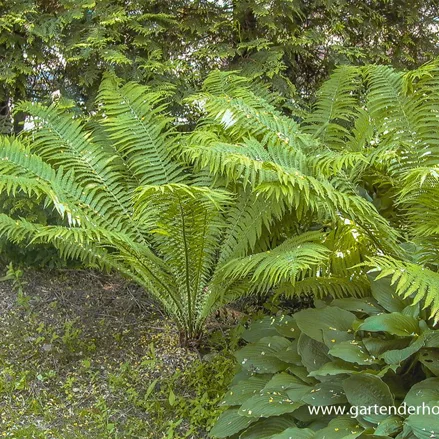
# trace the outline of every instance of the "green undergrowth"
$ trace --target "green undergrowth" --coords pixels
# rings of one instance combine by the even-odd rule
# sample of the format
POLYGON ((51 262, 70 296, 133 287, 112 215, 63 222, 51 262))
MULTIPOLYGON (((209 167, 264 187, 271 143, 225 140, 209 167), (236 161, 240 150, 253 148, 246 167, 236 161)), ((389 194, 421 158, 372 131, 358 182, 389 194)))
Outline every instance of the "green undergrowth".
POLYGON ((175 326, 161 315, 132 309, 125 315, 121 314, 120 302, 105 302, 107 297, 123 298, 120 284, 103 284, 100 289, 102 297, 90 291, 100 285, 89 285, 89 279, 79 278, 70 286, 61 280, 47 286, 43 278, 36 287, 31 281, 24 288, 25 292, 35 290, 38 294, 11 293, 11 285, 1 284, 0 337, 0 437, 49 439, 184 438, 204 438, 221 411, 218 404, 234 373, 235 363, 225 348, 202 355, 179 347, 175 326), (64 285, 64 291, 58 291, 64 285))

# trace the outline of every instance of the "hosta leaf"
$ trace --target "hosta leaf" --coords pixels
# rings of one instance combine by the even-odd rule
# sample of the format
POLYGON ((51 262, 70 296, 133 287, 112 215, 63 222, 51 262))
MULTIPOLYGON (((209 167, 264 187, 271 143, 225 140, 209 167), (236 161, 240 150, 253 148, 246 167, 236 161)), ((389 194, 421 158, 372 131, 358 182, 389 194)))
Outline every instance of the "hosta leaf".
POLYGON ((320 413, 316 413, 315 411, 311 410, 311 406, 307 405, 303 405, 303 406, 297 409, 293 414, 295 419, 296 419, 304 425, 313 430, 326 427, 328 423, 333 417, 329 415, 320 413), (316 424, 318 421, 319 425, 316 424))
POLYGON ((302 401, 312 406, 325 406, 332 405, 343 404, 348 402, 341 382, 324 382, 318 384, 308 393, 302 397, 302 401))
POLYGON ((277 391, 264 391, 253 396, 244 403, 239 410, 240 415, 248 417, 264 417, 277 416, 288 413, 291 413, 304 403, 292 401, 285 392, 277 391))
POLYGON ((420 330, 418 320, 410 316, 403 315, 403 314, 394 312, 390 314, 382 314, 369 317, 359 326, 359 330, 374 332, 386 332, 393 335, 402 336, 412 336, 419 333, 420 330))
POLYGON ((400 339, 389 339, 385 340, 375 337, 368 337, 362 339, 362 341, 369 353, 374 356, 377 357, 386 352, 393 349, 396 350, 400 350, 406 348, 410 343, 410 339, 406 338, 400 339))
POLYGON ((358 372, 362 369, 357 365, 340 360, 336 360, 324 364, 321 368, 315 371, 310 372, 310 376, 321 376, 345 374, 350 374, 356 372, 358 372))
POLYGON ((290 373, 298 378, 303 382, 312 385, 317 381, 312 377, 310 376, 308 371, 304 366, 300 366, 290 365, 287 370, 290 373))
POLYGON ((407 347, 403 349, 393 349, 383 353, 380 357, 388 364, 400 364, 400 363, 419 351, 423 347, 425 343, 425 337, 423 333, 421 336, 417 338, 407 347))
MULTIPOLYGON (((394 405, 394 400, 389 388, 379 377, 369 374, 356 374, 343 381, 343 386, 348 400, 351 405, 359 407, 380 406, 385 406, 389 407, 394 405)), ((376 423, 384 419, 387 416, 376 415, 374 414, 370 416, 366 415, 363 419, 376 423)))
POLYGON ((244 380, 233 386, 231 388, 226 394, 222 403, 224 405, 240 405, 248 399, 255 394, 260 392, 264 387, 267 383, 267 378, 259 376, 253 376, 246 380, 244 380))
POLYGON ((378 363, 369 354, 364 346, 360 342, 354 341, 345 341, 337 344, 330 349, 329 354, 333 356, 341 359, 347 362, 354 363, 361 365, 369 365, 378 363))
POLYGON ((262 319, 258 321, 251 323, 250 327, 243 332, 242 337, 245 341, 250 342, 257 342, 261 339, 265 337, 279 335, 275 325, 278 318, 274 317, 267 316, 262 319))
POLYGON ((305 383, 301 380, 294 376, 284 372, 281 373, 274 375, 270 381, 265 385, 264 390, 281 390, 285 391, 289 389, 293 389, 302 390, 304 394, 313 387, 305 383))
POLYGON ((218 420, 210 432, 210 436, 217 438, 224 438, 235 435, 243 430, 253 423, 256 420, 251 418, 241 416, 238 414, 238 410, 235 408, 227 410, 221 414, 218 420))
POLYGON ((415 436, 410 426, 406 423, 404 423, 403 426, 403 431, 398 434, 395 439, 418 439, 417 436, 415 436))
POLYGON ((375 434, 379 436, 393 436, 397 433, 401 431, 403 427, 403 421, 400 417, 396 416, 391 416, 380 422, 375 431, 375 434))
POLYGON ((401 313, 405 315, 410 316, 416 319, 418 319, 420 315, 420 311, 421 307, 419 301, 418 303, 411 305, 408 306, 403 309, 401 313))
POLYGON ((327 356, 328 348, 324 344, 317 341, 313 339, 302 333, 299 338, 298 347, 298 351, 302 359, 303 364, 309 372, 317 370, 331 359, 327 356))
POLYGON ((266 419, 262 419, 257 422, 253 424, 244 432, 240 435, 240 439, 265 439, 270 438, 275 435, 283 431, 288 428, 295 427, 295 423, 293 418, 289 414, 284 416, 278 416, 266 419))
POLYGON ((390 312, 400 312, 409 304, 399 297, 395 292, 395 287, 390 284, 390 279, 386 278, 382 278, 375 281, 372 276, 370 276, 371 282, 371 291, 373 296, 382 307, 386 310, 390 312))
POLYGON ((301 358, 298 352, 297 351, 297 344, 298 344, 295 340, 292 347, 278 353, 274 354, 275 357, 284 362, 290 364, 297 365, 297 366, 301 365, 301 358))
MULTIPOLYGON (((406 424, 410 427, 416 438, 421 439, 430 439, 439 437, 439 417, 437 413, 435 414, 417 414, 411 415, 405 420, 406 424)), ((438 406, 438 403, 434 404, 432 403, 428 405, 431 407, 438 406)))
POLYGON ((414 406, 412 407, 420 406, 424 403, 426 404, 432 401, 439 401, 439 378, 429 378, 416 384, 411 387, 404 400, 407 406, 414 406))
POLYGON ((370 315, 374 315, 383 312, 383 309, 374 298, 366 298, 362 299, 356 298, 344 298, 340 299, 336 299, 331 302, 331 306, 336 306, 345 310, 370 315))
POLYGON ((383 435, 367 434, 363 433, 358 439, 391 439, 393 438, 387 435, 383 435))
POLYGON ((265 337, 255 343, 250 344, 235 353, 238 362, 246 369, 258 373, 275 373, 284 370, 288 367, 288 364, 276 358, 273 354, 286 349, 291 346, 291 342, 286 338, 278 336, 274 336, 270 337, 265 337))
POLYGON ((359 437, 362 433, 364 429, 361 426, 356 420, 348 417, 340 417, 331 421, 326 428, 324 428, 316 432, 314 439, 355 439, 359 437))
POLYGON ((313 439, 315 434, 314 430, 308 429, 301 429, 293 427, 286 430, 285 430, 281 433, 272 436, 270 439, 313 439))
POLYGON ((279 318, 276 322, 276 326, 277 332, 281 335, 285 337, 292 338, 298 338, 300 334, 299 328, 294 318, 290 316, 284 315, 279 318))
POLYGON ((297 385, 286 390, 286 392, 289 398, 293 401, 298 402, 302 401, 302 399, 305 395, 309 393, 312 388, 312 386, 304 385, 297 384, 297 385))
POLYGON ((322 334, 324 344, 329 348, 331 348, 336 344, 353 341, 354 339, 353 330, 349 330, 349 332, 346 332, 332 329, 332 330, 324 332, 322 334))
POLYGON ((356 320, 356 316, 352 313, 343 309, 336 307, 330 306, 318 309, 306 309, 295 314, 295 319, 300 330, 309 337, 320 342, 324 342, 323 334, 327 334, 328 339, 335 338, 330 336, 335 332, 339 334, 338 338, 340 339, 340 333, 344 334, 344 340, 353 339, 353 334, 348 333, 352 331, 352 323, 356 320))
POLYGON ((423 348, 420 352, 419 357, 419 361, 431 372, 438 377, 439 375, 439 349, 433 348, 423 348))
POLYGON ((439 348, 439 331, 435 330, 436 331, 427 331, 425 347, 432 348, 439 348))

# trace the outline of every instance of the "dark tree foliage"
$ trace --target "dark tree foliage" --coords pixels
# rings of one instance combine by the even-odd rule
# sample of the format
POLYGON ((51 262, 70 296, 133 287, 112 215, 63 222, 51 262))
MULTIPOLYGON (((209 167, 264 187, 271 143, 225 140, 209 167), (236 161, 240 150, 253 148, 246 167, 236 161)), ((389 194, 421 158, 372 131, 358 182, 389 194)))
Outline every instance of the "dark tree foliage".
POLYGON ((208 72, 215 68, 238 69, 251 78, 269 81, 275 90, 288 97, 297 88, 301 97, 307 97, 338 63, 361 64, 375 62, 408 68, 420 65, 439 52, 437 26, 439 16, 437 0, 351 0, 227 0, 221 1, 199 0, 13 0, 1 0, 0 5, 0 115, 3 132, 19 131, 23 116, 16 115, 13 122, 10 115, 14 103, 25 98, 48 102, 60 92, 63 97, 90 104, 94 99, 104 71, 113 70, 121 78, 168 87, 174 91, 173 100, 175 114, 182 111, 181 100, 196 89, 208 72))

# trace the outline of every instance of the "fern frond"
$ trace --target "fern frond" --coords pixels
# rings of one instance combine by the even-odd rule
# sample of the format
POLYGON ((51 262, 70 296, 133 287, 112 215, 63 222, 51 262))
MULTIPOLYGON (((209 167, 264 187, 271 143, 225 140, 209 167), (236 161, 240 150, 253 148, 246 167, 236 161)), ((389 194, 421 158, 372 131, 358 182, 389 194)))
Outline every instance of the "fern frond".
POLYGON ((272 200, 268 200, 249 190, 242 189, 238 191, 238 195, 236 200, 227 211, 225 219, 225 229, 218 260, 219 268, 226 261, 230 259, 244 256, 249 251, 253 251, 258 240, 261 236, 264 230, 269 231, 274 221, 279 220, 283 215, 286 209, 283 203, 272 200))
POLYGON ((331 148, 342 149, 350 134, 350 126, 357 115, 358 101, 357 93, 360 83, 359 78, 360 72, 359 68, 352 66, 342 66, 337 68, 330 78, 323 85, 318 92, 317 97, 317 101, 311 113, 303 122, 302 127, 304 131, 311 134, 316 138, 320 139, 321 143, 331 148))
POLYGON ((139 189, 139 193, 136 205, 136 213, 141 220, 144 215, 155 215, 155 228, 149 231, 156 250, 173 276, 178 295, 185 298, 184 311, 189 332, 197 331, 204 322, 201 311, 203 307, 204 298, 209 292, 209 282, 212 277, 217 256, 217 251, 224 224, 221 212, 231 201, 230 196, 227 192, 220 190, 180 184, 170 184, 158 186, 148 186, 139 189))
POLYGON ((370 257, 367 263, 374 271, 378 272, 377 279, 391 276, 391 284, 396 286, 396 292, 404 298, 412 298, 414 304, 422 302, 424 310, 427 307, 430 311, 430 316, 437 322, 439 319, 439 274, 425 267, 416 264, 395 259, 389 256, 381 256, 379 257, 370 257))
POLYGON ((179 147, 179 141, 171 129, 171 119, 162 115, 165 109, 163 102, 163 93, 152 92, 148 87, 133 83, 127 83, 121 87, 112 76, 107 76, 103 81, 100 88, 98 99, 102 103, 105 116, 103 121, 115 148, 123 159, 139 185, 155 185, 182 182, 186 179, 182 166, 175 160, 179 147))
POLYGON ((274 287, 283 282, 287 281, 293 284, 300 273, 309 270, 312 266, 316 266, 327 260, 329 251, 325 246, 320 243, 323 241, 323 235, 319 232, 309 232, 296 237, 290 238, 272 250, 263 253, 253 254, 243 258, 233 259, 226 264, 223 268, 223 276, 228 279, 235 280, 249 277, 254 291, 263 291, 274 287))

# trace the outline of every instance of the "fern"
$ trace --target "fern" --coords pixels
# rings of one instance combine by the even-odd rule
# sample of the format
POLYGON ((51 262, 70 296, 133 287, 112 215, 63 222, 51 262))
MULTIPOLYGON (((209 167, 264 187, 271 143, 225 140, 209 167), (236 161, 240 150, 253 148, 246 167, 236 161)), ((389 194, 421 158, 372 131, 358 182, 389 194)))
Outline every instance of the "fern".
POLYGON ((215 72, 207 78, 202 92, 191 98, 189 103, 204 114, 193 133, 178 132, 177 123, 166 115, 166 90, 156 90, 133 83, 123 84, 113 76, 104 77, 98 98, 98 115, 84 119, 54 107, 23 103, 19 108, 31 116, 36 128, 17 139, 0 139, 0 189, 10 196, 30 196, 57 212, 62 221, 56 226, 0 215, 0 235, 18 243, 52 243, 63 257, 79 259, 104 270, 118 270, 153 294, 176 320, 184 342, 200 337, 205 321, 216 308, 245 295, 270 291, 291 294, 311 293, 319 297, 361 296, 368 293, 367 268, 382 267, 382 275, 398 273, 398 266, 410 271, 416 290, 406 287, 409 278, 400 277, 397 290, 404 295, 413 293, 416 301, 423 299, 437 313, 436 287, 420 278, 420 263, 434 274, 439 264, 433 238, 437 238, 437 210, 431 207, 431 200, 437 198, 436 142, 431 130, 435 118, 427 115, 437 108, 435 85, 436 66, 406 77, 383 67, 340 68, 320 92, 314 109, 301 123, 277 110, 277 97, 269 94, 266 89, 232 73, 215 72), (396 230, 394 216, 386 218, 375 208, 368 190, 375 188, 379 198, 384 188, 390 188, 402 228, 396 230), (419 248, 419 259, 411 262, 399 245, 409 236, 419 248))
POLYGON ((250 91, 248 83, 233 75, 214 74, 206 83, 203 99, 209 114, 190 135, 178 133, 172 120, 167 116, 162 93, 133 83, 123 85, 113 76, 104 77, 98 98, 100 114, 85 120, 57 108, 24 103, 19 108, 31 116, 36 127, 30 132, 24 132, 20 139, 0 139, 0 189, 11 196, 26 194, 58 212, 62 222, 58 225, 48 225, 0 215, 0 234, 16 243, 50 243, 66 258, 82 259, 87 264, 107 270, 117 270, 138 283, 159 299, 178 324, 184 341, 198 338, 211 312, 231 300, 255 292, 264 292, 285 282, 292 285, 316 274, 317 267, 328 263, 332 250, 323 243, 324 234, 306 230, 315 223, 339 222, 340 212, 352 211, 369 243, 377 229, 369 219, 377 214, 345 185, 314 174, 317 168, 307 157, 307 148, 315 144, 315 139, 301 131, 299 125, 278 111, 264 89, 250 91))

